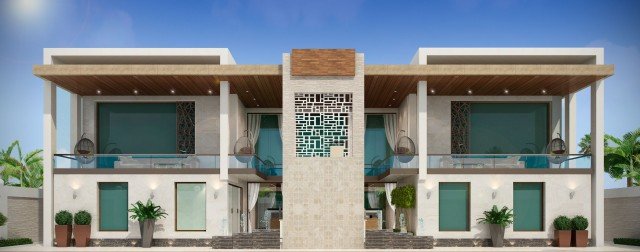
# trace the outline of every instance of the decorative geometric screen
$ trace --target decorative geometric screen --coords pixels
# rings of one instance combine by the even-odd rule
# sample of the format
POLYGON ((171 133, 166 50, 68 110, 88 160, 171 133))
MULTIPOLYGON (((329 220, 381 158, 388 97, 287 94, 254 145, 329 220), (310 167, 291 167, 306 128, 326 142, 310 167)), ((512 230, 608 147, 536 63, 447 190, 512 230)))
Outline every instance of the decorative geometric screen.
POLYGON ((344 157, 349 156, 349 126, 351 118, 352 108, 352 94, 342 93, 295 93, 295 100, 296 140, 296 153, 297 157, 330 157, 330 146, 344 146, 344 157))
POLYGON ((451 101, 451 154, 469 154, 469 131, 470 125, 469 125, 471 109, 471 105, 469 102, 465 102, 451 101))
POLYGON ((178 102, 176 107, 177 125, 177 142, 178 154, 195 154, 195 102, 178 102))

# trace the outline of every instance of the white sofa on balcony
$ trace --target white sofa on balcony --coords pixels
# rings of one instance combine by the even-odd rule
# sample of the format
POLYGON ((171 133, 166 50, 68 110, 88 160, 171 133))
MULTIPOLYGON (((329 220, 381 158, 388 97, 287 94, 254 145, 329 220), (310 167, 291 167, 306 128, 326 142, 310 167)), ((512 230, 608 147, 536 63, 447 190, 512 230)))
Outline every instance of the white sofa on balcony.
POLYGON ((196 156, 179 157, 172 158, 170 157, 143 157, 121 156, 118 161, 114 161, 114 168, 199 168, 199 162, 196 156))

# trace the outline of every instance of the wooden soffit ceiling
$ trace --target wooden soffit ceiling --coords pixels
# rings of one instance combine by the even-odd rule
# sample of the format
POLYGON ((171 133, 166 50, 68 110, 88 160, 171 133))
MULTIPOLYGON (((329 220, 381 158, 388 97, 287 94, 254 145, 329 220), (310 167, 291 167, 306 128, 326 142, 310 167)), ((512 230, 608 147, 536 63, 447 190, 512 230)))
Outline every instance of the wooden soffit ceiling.
MULTIPOLYGON (((219 81, 229 81, 231 85, 231 93, 237 94, 246 107, 282 107, 282 65, 36 65, 33 70, 34 75, 52 82, 73 93, 85 96, 96 95, 98 89, 102 95, 133 95, 133 90, 137 90, 139 95, 171 95, 170 91, 174 90, 176 95, 219 95, 219 81)), ((427 81, 430 95, 468 95, 467 91, 472 90, 473 95, 505 95, 505 90, 509 90, 509 95, 564 95, 575 92, 594 82, 614 74, 614 65, 365 65, 365 107, 376 108, 397 107, 408 94, 416 92, 417 81, 427 81)))

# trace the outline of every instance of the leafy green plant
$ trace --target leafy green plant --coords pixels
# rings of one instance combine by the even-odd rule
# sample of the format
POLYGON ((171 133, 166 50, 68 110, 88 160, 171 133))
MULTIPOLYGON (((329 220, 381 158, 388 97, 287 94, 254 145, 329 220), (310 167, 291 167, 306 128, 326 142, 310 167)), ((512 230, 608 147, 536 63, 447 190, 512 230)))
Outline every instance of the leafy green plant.
POLYGON ((556 217, 553 222, 553 225, 556 230, 571 230, 572 226, 571 221, 571 219, 566 216, 562 215, 557 217, 556 217))
POLYGON ((628 245, 635 246, 640 246, 640 239, 630 238, 614 238, 613 241, 614 244, 628 245))
POLYGON ((65 210, 63 210, 56 213, 55 218, 55 223, 58 225, 71 225, 73 220, 73 215, 69 212, 65 210))
POLYGON ((4 167, 4 170, 0 174, 1 177, 5 185, 27 187, 37 188, 42 187, 43 181, 43 162, 42 151, 41 149, 37 149, 24 155, 23 154, 21 147, 18 141, 13 141, 6 150, 0 150, 0 166, 4 167), (17 150, 17 155, 12 154, 14 150, 17 150))
POLYGON ((490 211, 484 211, 483 214, 485 216, 477 219, 478 223, 487 224, 498 224, 502 226, 502 227, 506 227, 513 223, 513 210, 508 208, 509 207, 504 206, 500 209, 494 204, 490 211))
POLYGON ((92 217, 90 213, 84 210, 81 210, 74 215, 74 223, 77 225, 90 225, 91 223, 92 217))
POLYGON ((378 196, 379 203, 380 209, 384 210, 384 208, 385 210, 387 205, 386 192, 381 192, 378 196))
POLYGON ((4 214, 0 213, 0 227, 5 225, 7 220, 7 218, 4 214))
POLYGON ((27 238, 16 238, 14 239, 0 239, 0 247, 16 246, 18 245, 31 244, 33 243, 31 239, 27 238))
POLYGON ((579 215, 572 218, 571 221, 572 230, 585 230, 588 228, 589 224, 588 220, 584 217, 580 215, 579 215))
POLYGON ((132 219, 137 220, 142 223, 145 220, 157 220, 163 218, 167 216, 166 212, 160 206, 156 205, 149 199, 145 205, 140 201, 138 201, 134 204, 132 204, 132 208, 129 209, 129 212, 134 213, 129 217, 132 219))
POLYGON ((395 188, 391 194, 392 198, 391 203, 397 207, 397 208, 408 209, 414 208, 415 206, 416 193, 414 185, 406 185, 404 186, 395 188))

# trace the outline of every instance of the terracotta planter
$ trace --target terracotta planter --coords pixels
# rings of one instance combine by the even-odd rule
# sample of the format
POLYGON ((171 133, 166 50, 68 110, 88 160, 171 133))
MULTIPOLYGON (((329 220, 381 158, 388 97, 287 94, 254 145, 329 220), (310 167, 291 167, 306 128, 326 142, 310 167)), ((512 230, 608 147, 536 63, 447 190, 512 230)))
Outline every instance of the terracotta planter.
POLYGON ((502 226, 498 224, 491 224, 489 225, 490 229, 490 234, 492 242, 492 246, 495 247, 503 247, 504 235, 505 231, 505 227, 502 226))
POLYGON ((86 247, 88 244, 90 237, 91 230, 91 226, 89 225, 75 225, 73 231, 75 242, 75 246, 78 247, 86 247))
POLYGON ((561 247, 570 247, 571 243, 571 230, 555 230, 554 234, 556 246, 561 247))
POLYGON ((572 238, 572 245, 576 247, 587 247, 588 245, 588 231, 586 230, 573 230, 572 233, 573 233, 572 238))
POLYGON ((142 240, 142 242, 141 246, 144 248, 150 248, 153 238, 154 228, 155 224, 155 220, 143 220, 145 221, 139 223, 140 227, 140 231, 142 240))
POLYGON ((71 244, 72 226, 70 225, 55 225, 55 229, 56 245, 58 247, 67 247, 71 244))

